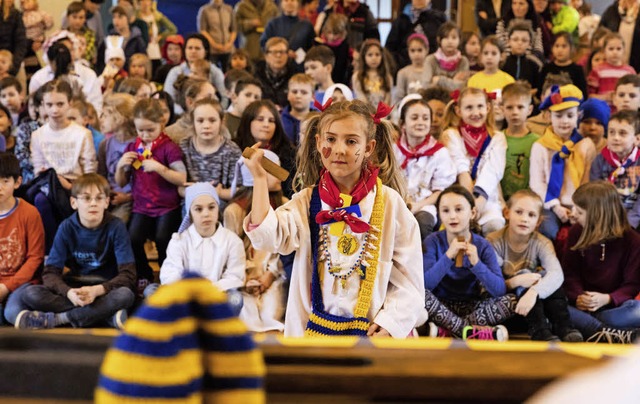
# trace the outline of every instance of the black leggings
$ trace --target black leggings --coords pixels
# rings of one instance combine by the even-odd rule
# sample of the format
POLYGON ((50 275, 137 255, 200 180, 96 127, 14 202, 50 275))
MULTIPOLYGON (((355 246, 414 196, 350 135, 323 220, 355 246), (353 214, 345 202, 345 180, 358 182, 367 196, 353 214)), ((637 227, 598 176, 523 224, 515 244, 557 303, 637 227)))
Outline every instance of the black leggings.
POLYGON ((181 208, 176 209, 158 217, 153 217, 138 213, 132 213, 129 225, 129 232, 136 263, 137 279, 146 279, 153 283, 154 278, 152 269, 150 268, 144 248, 144 245, 147 239, 155 241, 158 252, 158 264, 161 266, 166 257, 166 252, 168 245, 173 233, 178 230, 181 220, 181 208))

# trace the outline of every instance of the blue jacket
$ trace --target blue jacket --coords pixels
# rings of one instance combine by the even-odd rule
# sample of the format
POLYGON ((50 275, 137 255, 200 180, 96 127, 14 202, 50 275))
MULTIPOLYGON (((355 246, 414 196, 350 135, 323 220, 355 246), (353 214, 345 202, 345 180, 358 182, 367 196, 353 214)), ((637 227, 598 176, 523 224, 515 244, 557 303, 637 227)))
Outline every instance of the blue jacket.
POLYGON ((471 265, 467 257, 465 255, 462 268, 455 268, 455 260, 449 259, 446 255, 449 245, 446 235, 446 231, 440 231, 430 235, 425 241, 425 252, 423 256, 423 265, 425 284, 425 288, 430 290, 437 298, 448 300, 461 300, 465 301, 481 299, 484 289, 493 297, 497 297, 505 295, 507 291, 501 268, 498 263, 495 252, 490 243, 479 235, 472 234, 472 243, 477 247, 479 260, 475 266, 471 265))

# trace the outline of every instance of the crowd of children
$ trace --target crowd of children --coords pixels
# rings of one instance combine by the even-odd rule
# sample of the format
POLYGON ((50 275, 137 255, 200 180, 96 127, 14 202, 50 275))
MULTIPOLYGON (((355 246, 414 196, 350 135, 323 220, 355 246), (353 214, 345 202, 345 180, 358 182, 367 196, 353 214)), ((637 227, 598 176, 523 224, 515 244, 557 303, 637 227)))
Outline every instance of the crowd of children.
POLYGON ((199 32, 182 38, 172 23, 147 0, 137 9, 127 0, 112 8, 107 37, 88 24, 101 0, 70 3, 62 30, 47 37, 48 16, 25 7, 24 17, 35 52, 47 55, 47 65, 24 77, 11 75, 12 52, 0 52, 0 319, 21 328, 110 326, 122 329, 128 313, 160 287, 196 273, 226 292, 233 310, 253 332, 283 332, 287 336, 348 335, 403 338, 419 335, 505 341, 511 332, 527 332, 533 341, 586 341, 628 343, 640 336, 640 162, 640 79, 630 64, 626 35, 578 24, 577 11, 560 0, 552 0, 546 22, 530 0, 516 0, 492 28, 483 21, 483 35, 466 32, 417 0, 394 24, 385 48, 364 4, 338 0, 318 15, 295 0, 283 1, 281 18, 273 2, 242 0, 234 10, 217 0, 199 10, 199 32), (577 57, 577 36, 594 44, 591 55, 577 57), (152 270, 150 244, 156 248, 159 273, 152 270), (238 35, 244 49, 233 48, 238 35), (407 30, 408 21, 421 29, 407 30))

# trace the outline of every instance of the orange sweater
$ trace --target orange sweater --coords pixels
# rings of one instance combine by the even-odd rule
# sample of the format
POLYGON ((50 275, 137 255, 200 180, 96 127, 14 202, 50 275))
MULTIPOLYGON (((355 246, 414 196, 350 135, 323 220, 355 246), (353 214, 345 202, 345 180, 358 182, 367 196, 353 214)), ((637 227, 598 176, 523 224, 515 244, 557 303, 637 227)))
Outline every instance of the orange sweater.
POLYGON ((22 199, 18 199, 18 204, 14 211, 5 216, 0 218, 0 283, 4 284, 11 292, 23 284, 32 281, 36 272, 42 265, 44 258, 44 231, 42 221, 36 208, 22 199))

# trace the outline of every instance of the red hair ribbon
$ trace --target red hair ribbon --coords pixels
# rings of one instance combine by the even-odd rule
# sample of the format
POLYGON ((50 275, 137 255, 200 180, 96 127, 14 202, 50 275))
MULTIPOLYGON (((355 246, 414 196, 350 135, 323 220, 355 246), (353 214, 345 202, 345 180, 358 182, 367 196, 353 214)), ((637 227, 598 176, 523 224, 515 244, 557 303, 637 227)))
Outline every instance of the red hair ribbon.
POLYGON ((496 100, 497 98, 497 93, 495 92, 486 92, 486 90, 484 90, 485 93, 490 100, 496 100))
POLYGON ((390 114, 394 107, 395 106, 390 106, 382 102, 379 102, 377 108, 376 113, 371 115, 373 119, 375 124, 379 124, 380 123, 381 119, 386 117, 390 114))
POLYGON ((324 105, 320 103, 317 99, 314 99, 314 107, 320 111, 320 112, 324 112, 332 103, 334 98, 330 97, 329 98, 325 104, 324 105))
POLYGON ((450 95, 451 99, 457 103, 460 95, 460 91, 461 90, 457 89, 450 93, 450 95))

